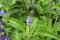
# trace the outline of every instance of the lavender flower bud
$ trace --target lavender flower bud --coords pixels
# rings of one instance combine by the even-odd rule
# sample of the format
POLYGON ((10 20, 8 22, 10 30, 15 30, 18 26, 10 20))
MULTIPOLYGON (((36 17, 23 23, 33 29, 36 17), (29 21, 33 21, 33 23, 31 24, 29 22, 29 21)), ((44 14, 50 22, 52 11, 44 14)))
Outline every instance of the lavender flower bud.
POLYGON ((0 15, 6 14, 6 12, 2 10, 0 10, 0 15))
POLYGON ((3 24, 1 20, 0 23, 1 26, 3 24))
POLYGON ((0 40, 10 40, 10 38, 8 36, 0 35, 0 40))
POLYGON ((59 13, 59 11, 60 10, 56 9, 56 13, 59 13))
POLYGON ((5 24, 1 19, 0 21, 0 25, 5 25, 5 24))
POLYGON ((36 5, 32 3, 28 6, 30 7, 34 7, 36 5))
POLYGON ((4 29, 0 28, 0 34, 4 32, 4 29))
POLYGON ((5 40, 9 40, 11 39, 7 36, 3 36, 3 38, 1 39, 5 40))
POLYGON ((32 21, 31 17, 29 15, 26 21, 27 25, 31 25, 32 21))
POLYGON ((2 40, 2 35, 0 35, 0 40, 2 40))

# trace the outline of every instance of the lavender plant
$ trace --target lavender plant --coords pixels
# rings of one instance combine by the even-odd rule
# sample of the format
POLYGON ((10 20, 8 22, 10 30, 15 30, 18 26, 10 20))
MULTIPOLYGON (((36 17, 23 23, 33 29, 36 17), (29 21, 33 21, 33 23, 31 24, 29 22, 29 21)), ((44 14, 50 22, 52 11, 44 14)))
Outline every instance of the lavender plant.
POLYGON ((60 17, 59 19, 60 15, 59 12, 60 14, 60 5, 59 0, 0 0, 0 10, 1 8, 0 13, 0 40, 53 40, 51 39, 56 40, 60 40, 60 17), (5 25, 3 25, 4 22, 5 25))
POLYGON ((0 28, 0 36, 1 34, 2 33, 4 32, 4 29, 0 28))
POLYGON ((28 30, 28 33, 27 40, 29 40, 30 31, 30 27, 32 23, 32 20, 30 16, 29 15, 26 21, 28 30))
POLYGON ((3 34, 2 33, 6 31, 2 28, 0 28, 0 40, 9 40, 11 39, 7 36, 6 36, 3 34))
POLYGON ((32 20, 30 16, 29 15, 26 21, 27 25, 30 26, 32 22, 32 20))
POLYGON ((0 15, 2 15, 6 14, 6 12, 2 10, 0 10, 0 15))
POLYGON ((10 38, 8 36, 0 35, 0 40, 10 40, 10 38))

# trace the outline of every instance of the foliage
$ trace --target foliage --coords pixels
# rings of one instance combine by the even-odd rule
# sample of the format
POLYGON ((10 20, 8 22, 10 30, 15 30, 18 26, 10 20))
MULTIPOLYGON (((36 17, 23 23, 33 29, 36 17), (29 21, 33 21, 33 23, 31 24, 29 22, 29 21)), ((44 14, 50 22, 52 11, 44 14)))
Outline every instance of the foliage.
POLYGON ((5 29, 5 30, 4 34, 9 36, 11 40, 50 40, 55 39, 56 40, 60 40, 60 17, 59 19, 60 15, 59 12, 60 14, 60 0, 31 0, 33 1, 29 0, 0 0, 0 9, 4 10, 6 13, 7 14, 1 15, 0 16, 2 16, 2 20, 4 23, 5 24, 1 26, 5 29), (29 15, 32 19, 32 25, 30 27, 28 25, 26 24, 26 20, 29 15), (57 14, 56 9, 58 9, 59 10, 57 14), (29 27, 30 29, 30 30, 27 28, 29 27), (30 31, 28 34, 28 30, 30 31), (31 5, 34 4, 33 6, 31 5))

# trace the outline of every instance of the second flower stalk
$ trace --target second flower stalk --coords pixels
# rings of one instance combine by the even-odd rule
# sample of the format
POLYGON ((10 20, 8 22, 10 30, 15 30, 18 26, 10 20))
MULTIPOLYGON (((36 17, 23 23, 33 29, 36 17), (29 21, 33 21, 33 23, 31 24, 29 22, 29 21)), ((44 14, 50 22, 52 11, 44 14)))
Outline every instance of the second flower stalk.
POLYGON ((30 27, 32 23, 32 19, 29 15, 26 21, 28 31, 27 29, 28 32, 27 39, 28 40, 29 40, 30 31, 30 27))

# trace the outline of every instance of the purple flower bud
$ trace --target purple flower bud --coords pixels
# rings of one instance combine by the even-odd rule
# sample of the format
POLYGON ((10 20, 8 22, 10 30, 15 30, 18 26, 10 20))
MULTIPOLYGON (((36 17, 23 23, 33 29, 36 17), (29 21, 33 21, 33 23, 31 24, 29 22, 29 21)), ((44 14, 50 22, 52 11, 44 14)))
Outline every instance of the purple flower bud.
POLYGON ((27 25, 31 25, 32 21, 31 17, 29 15, 26 21, 27 25))
POLYGON ((0 25, 5 25, 5 24, 1 19, 0 21, 0 25))
POLYGON ((30 7, 34 7, 36 5, 32 3, 28 6, 30 7))
POLYGON ((11 39, 7 36, 3 36, 3 40, 9 40, 11 39))
POLYGON ((10 38, 8 36, 0 35, 0 40, 10 40, 10 38))
POLYGON ((59 11, 60 10, 56 9, 56 13, 59 13, 59 11))
POLYGON ((2 21, 0 21, 0 25, 2 25, 2 21))
POLYGON ((6 12, 2 10, 0 10, 0 15, 6 14, 6 12))
POLYGON ((0 28, 0 33, 4 32, 4 29, 0 28))
POLYGON ((0 35, 0 40, 2 40, 2 35, 0 35))

